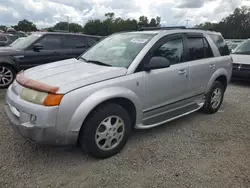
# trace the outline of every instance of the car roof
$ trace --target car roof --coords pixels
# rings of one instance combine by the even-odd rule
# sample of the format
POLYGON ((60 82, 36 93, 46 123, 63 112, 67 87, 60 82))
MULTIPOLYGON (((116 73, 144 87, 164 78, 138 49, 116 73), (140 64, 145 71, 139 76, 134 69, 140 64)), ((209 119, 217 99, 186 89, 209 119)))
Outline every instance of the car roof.
POLYGON ((171 29, 167 30, 168 29, 164 30, 154 30, 138 31, 132 33, 141 33, 156 34, 164 33, 166 34, 181 33, 195 33, 199 32, 197 33, 209 34, 213 34, 222 35, 218 32, 210 31, 206 30, 196 29, 171 29))
POLYGON ((34 32, 31 34, 39 34, 44 35, 48 34, 53 35, 65 35, 80 36, 93 37, 97 38, 101 38, 102 36, 93 35, 89 35, 77 33, 73 33, 63 32, 34 32))

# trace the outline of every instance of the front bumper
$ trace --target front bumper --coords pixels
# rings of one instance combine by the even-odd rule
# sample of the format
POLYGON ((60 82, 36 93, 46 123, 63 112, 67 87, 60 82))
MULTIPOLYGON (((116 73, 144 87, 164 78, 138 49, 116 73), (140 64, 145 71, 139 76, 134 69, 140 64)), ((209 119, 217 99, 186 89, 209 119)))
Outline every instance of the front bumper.
POLYGON ((232 78, 237 79, 246 80, 250 80, 250 65, 240 64, 235 64, 237 63, 233 64, 233 67, 232 78))
POLYGON ((56 124, 57 119, 58 107, 46 107, 28 102, 21 99, 11 88, 13 86, 10 86, 6 94, 6 100, 5 111, 9 119, 14 130, 21 134, 24 137, 32 140, 38 143, 44 144, 55 145, 69 145, 76 144, 78 136, 78 132, 73 132, 69 131, 65 132, 59 131, 56 124), (36 116, 36 120, 34 121, 30 118, 36 116))

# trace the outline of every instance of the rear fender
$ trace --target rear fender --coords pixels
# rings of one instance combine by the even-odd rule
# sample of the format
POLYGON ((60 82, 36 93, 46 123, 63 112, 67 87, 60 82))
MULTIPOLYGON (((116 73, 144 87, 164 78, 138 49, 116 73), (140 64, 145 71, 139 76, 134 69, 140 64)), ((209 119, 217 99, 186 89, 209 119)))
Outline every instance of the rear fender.
POLYGON ((100 104, 111 99, 118 98, 124 98, 129 100, 134 104, 136 111, 136 124, 140 122, 142 117, 142 107, 141 102, 137 95, 132 91, 128 89, 121 87, 112 87, 108 88, 105 88, 98 91, 94 93, 85 99, 78 107, 72 117, 69 126, 68 130, 73 131, 79 131, 82 125, 89 113, 96 107, 100 104))
POLYGON ((206 87, 205 93, 208 93, 209 92, 211 87, 212 87, 212 85, 219 76, 226 76, 227 80, 227 83, 229 83, 230 79, 230 75, 228 73, 226 69, 222 68, 221 68, 217 70, 216 70, 212 76, 211 77, 206 87))

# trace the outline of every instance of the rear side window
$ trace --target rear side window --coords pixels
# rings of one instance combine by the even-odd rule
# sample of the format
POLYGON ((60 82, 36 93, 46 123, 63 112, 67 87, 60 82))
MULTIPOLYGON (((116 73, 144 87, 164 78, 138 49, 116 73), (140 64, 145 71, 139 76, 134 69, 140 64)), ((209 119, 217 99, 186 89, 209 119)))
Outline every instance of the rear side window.
POLYGON ((0 41, 3 42, 7 41, 7 38, 4 36, 0 36, 0 41))
POLYGON ((187 38, 188 50, 188 52, 187 61, 191 61, 196 60, 203 59, 205 58, 205 54, 203 38, 187 38))
POLYGON ((71 49, 84 47, 86 46, 86 42, 85 37, 81 36, 65 35, 63 35, 62 38, 62 45, 61 43, 62 48, 71 49))
POLYGON ((215 35, 211 34, 210 36, 213 41, 217 47, 221 55, 221 56, 225 56, 230 54, 229 48, 228 47, 225 41, 221 35, 215 35))

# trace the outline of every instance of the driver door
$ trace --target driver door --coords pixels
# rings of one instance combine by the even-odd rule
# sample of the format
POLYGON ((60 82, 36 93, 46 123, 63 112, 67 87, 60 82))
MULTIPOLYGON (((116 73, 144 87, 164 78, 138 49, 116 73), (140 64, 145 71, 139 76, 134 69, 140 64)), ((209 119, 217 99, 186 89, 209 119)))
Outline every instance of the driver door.
POLYGON ((25 69, 30 68, 35 66, 44 64, 56 61, 60 59, 60 49, 61 37, 60 35, 56 35, 52 34, 54 35, 46 35, 36 42, 37 43, 39 43, 43 45, 43 49, 37 51, 33 50, 33 46, 32 45, 26 49, 24 53, 24 57, 20 58, 20 67, 21 69, 25 69))
POLYGON ((151 58, 155 56, 161 56, 169 60, 171 64, 170 67, 151 70, 147 72, 144 72, 145 84, 145 90, 144 113, 144 124, 151 124, 155 123, 154 120, 150 120, 150 117, 157 117, 158 114, 163 114, 175 106, 176 109, 180 105, 182 105, 181 101, 189 96, 189 63, 184 61, 185 48, 183 36, 182 34, 175 35, 164 37, 158 41, 154 47, 150 51, 146 63, 148 63, 151 58))

